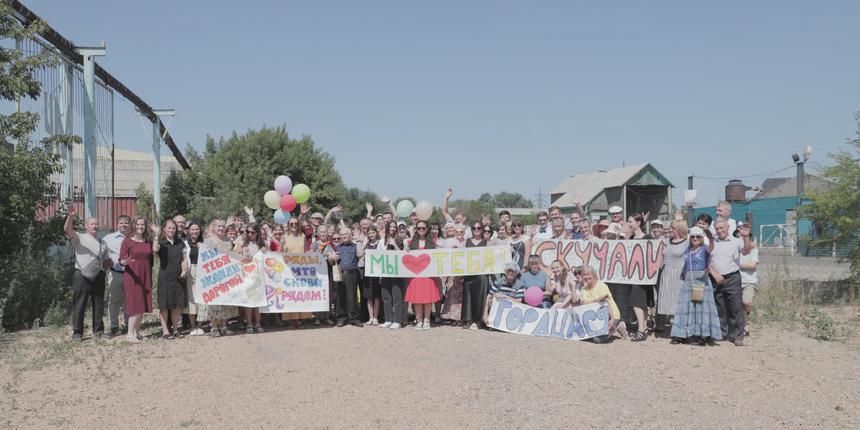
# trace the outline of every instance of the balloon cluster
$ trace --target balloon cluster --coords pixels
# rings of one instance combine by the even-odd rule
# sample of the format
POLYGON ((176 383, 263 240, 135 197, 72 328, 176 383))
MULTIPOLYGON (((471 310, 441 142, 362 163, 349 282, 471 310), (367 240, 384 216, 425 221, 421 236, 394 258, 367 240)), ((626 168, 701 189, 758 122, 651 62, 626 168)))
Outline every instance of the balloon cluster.
POLYGON ((396 209, 398 217, 403 218, 409 217, 413 212, 417 215, 419 220, 427 221, 432 216, 434 207, 429 201, 423 200, 419 201, 415 206, 409 199, 405 199, 398 202, 396 209))
POLYGON ((286 224, 290 218, 290 212, 295 209, 297 205, 307 202, 310 197, 310 190, 308 186, 304 184, 299 184, 293 185, 291 180, 288 176, 280 175, 274 180, 274 190, 267 191, 264 196, 264 202, 266 206, 274 210, 274 219, 277 224, 286 224))

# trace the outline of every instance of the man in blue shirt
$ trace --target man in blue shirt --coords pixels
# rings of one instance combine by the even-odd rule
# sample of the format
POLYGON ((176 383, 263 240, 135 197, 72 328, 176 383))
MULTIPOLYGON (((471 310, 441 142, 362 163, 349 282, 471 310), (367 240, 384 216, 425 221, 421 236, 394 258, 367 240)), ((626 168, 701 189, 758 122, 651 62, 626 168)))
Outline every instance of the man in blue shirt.
POLYGON ((344 327, 347 323, 359 327, 363 327, 360 317, 359 306, 357 302, 357 291, 359 274, 358 261, 364 254, 363 246, 356 245, 352 239, 352 231, 345 227, 340 229, 340 243, 337 247, 335 252, 328 255, 328 259, 332 264, 339 263, 342 274, 342 282, 335 282, 336 293, 335 304, 337 327, 344 327))
POLYGON ((544 298, 539 307, 546 309, 550 308, 552 304, 549 297, 548 278, 547 274, 540 269, 540 257, 536 255, 531 255, 528 260, 528 271, 522 274, 521 279, 525 289, 532 287, 539 287, 544 293, 544 298))

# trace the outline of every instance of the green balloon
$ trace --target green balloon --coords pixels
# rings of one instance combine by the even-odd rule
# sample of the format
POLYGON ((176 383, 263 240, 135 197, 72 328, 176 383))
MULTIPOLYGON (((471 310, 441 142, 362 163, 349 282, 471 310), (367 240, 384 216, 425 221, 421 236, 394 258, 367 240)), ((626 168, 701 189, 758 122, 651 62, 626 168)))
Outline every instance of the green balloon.
POLYGON ((305 203, 309 200, 310 196, 310 190, 308 186, 304 184, 296 184, 292 189, 291 193, 295 198, 297 203, 301 204, 305 203))

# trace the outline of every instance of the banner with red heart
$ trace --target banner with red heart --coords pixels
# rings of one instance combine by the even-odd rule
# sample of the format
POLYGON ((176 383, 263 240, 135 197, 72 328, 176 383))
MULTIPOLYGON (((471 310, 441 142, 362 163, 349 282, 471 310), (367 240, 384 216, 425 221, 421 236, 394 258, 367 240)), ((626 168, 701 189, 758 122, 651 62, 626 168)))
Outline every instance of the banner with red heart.
POLYGON ((429 265, 431 260, 430 256, 426 254, 422 254, 417 256, 409 254, 402 256, 402 261, 404 266, 416 275, 420 275, 429 265))

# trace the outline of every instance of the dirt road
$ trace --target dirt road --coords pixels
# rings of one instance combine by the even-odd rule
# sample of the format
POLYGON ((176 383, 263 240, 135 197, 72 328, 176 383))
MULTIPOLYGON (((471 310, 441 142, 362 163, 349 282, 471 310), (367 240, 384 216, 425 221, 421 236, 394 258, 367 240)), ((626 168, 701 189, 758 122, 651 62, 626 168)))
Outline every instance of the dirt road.
POLYGON ((326 327, 217 338, 187 338, 170 341, 152 340, 132 346, 119 339, 72 344, 64 341, 64 331, 45 329, 4 336, 0 345, 1 427, 16 428, 239 428, 560 428, 564 427, 673 428, 860 428, 860 351, 856 343, 831 343, 815 341, 790 332, 769 329, 753 337, 741 348, 725 343, 717 347, 675 346, 660 338, 641 343, 619 342, 605 345, 445 327, 424 331, 348 327, 339 329, 326 327))

